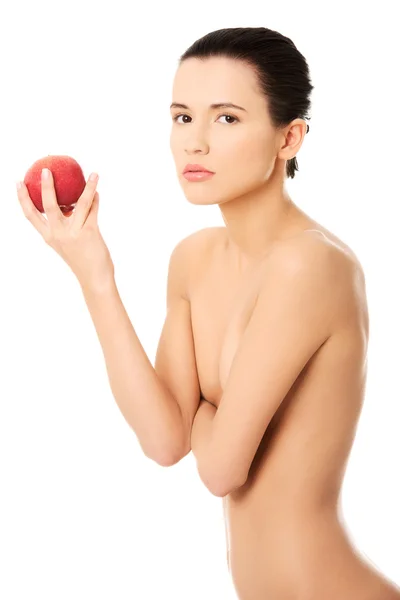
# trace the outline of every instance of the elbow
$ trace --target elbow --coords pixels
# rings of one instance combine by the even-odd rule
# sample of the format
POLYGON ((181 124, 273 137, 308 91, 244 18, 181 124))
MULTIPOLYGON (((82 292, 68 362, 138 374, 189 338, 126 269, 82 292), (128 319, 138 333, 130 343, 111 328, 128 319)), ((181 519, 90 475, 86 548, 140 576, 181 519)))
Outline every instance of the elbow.
POLYGON ((240 482, 234 481, 224 481, 221 477, 221 479, 212 483, 207 485, 208 490, 216 497, 222 498, 226 496, 240 488, 245 483, 241 481, 240 482))
POLYGON ((161 452, 156 453, 144 452, 146 457, 153 461, 160 466, 165 467, 169 467, 174 465, 178 463, 180 459, 171 453, 161 452))
POLYGON ((171 454, 164 454, 156 461, 160 466, 165 467, 170 467, 178 463, 180 459, 171 454))
POLYGON ((181 429, 173 436, 168 436, 168 442, 164 446, 164 451, 159 451, 157 462, 160 466, 169 467, 175 465, 191 452, 191 427, 186 431, 181 429))
POLYGON ((176 449, 172 448, 163 449, 159 449, 155 452, 149 452, 145 453, 147 457, 154 461, 159 465, 163 467, 170 467, 175 465, 181 461, 190 451, 190 449, 183 451, 182 448, 176 449))
POLYGON ((204 484, 213 496, 222 498, 233 492, 243 486, 247 479, 234 472, 230 473, 221 469, 214 469, 213 470, 199 473, 204 484))
POLYGON ((163 451, 158 453, 158 457, 156 461, 160 466, 170 467, 178 463, 186 456, 191 452, 191 447, 190 432, 181 443, 178 447, 173 447, 169 444, 168 448, 163 451))
POLYGON ((141 445, 146 457, 152 460, 162 467, 170 467, 180 462, 191 450, 190 438, 185 439, 181 431, 173 432, 169 431, 163 436, 165 438, 161 441, 159 435, 156 440, 153 434, 151 441, 147 439, 146 448, 143 443, 141 445))
POLYGON ((158 461, 161 466, 169 467, 178 464, 183 458, 189 454, 191 450, 190 441, 188 445, 187 443, 183 448, 182 446, 177 449, 166 452, 161 456, 162 460, 158 461))

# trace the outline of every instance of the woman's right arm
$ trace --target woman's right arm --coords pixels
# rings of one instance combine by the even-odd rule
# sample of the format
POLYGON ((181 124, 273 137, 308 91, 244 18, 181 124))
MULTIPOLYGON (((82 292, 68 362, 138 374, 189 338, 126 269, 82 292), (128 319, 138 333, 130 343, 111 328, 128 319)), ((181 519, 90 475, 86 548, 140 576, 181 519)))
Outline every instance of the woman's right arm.
POLYGON ((197 234, 192 235, 178 243, 171 255, 168 279, 168 307, 156 369, 151 364, 139 340, 123 305, 116 286, 113 263, 97 223, 99 196, 96 191, 97 177, 89 179, 78 201, 73 216, 64 217, 58 203, 52 175, 49 171, 49 179, 42 179, 41 186, 43 205, 47 220, 33 204, 25 183, 18 192, 18 197, 25 215, 49 246, 53 248, 69 266, 78 279, 102 348, 112 392, 123 415, 136 434, 145 455, 162 465, 174 464, 187 452, 188 430, 191 416, 199 402, 199 393, 190 326, 190 313, 184 296, 187 272, 185 255, 188 243, 197 234), (187 368, 191 369, 189 378, 186 372, 187 368))
POLYGON ((146 354, 128 316, 120 297, 114 278, 99 286, 82 287, 83 294, 102 348, 111 389, 120 411, 135 433, 146 456, 164 466, 169 466, 177 462, 190 451, 190 435, 191 425, 199 404, 200 392, 197 377, 191 329, 189 305, 184 296, 184 290, 188 248, 185 237, 173 250, 169 263, 167 297, 167 314, 160 338, 154 369, 146 354))

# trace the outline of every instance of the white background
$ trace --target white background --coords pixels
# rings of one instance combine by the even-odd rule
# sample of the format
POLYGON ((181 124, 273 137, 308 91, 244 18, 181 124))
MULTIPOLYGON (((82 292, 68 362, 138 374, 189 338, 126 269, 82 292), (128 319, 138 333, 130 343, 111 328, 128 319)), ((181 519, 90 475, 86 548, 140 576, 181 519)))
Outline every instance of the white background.
POLYGON ((314 89, 311 125, 298 157, 300 171, 286 185, 295 203, 351 246, 363 264, 367 280, 370 320, 369 371, 365 401, 343 487, 343 514, 356 546, 389 578, 400 584, 399 395, 399 306, 398 265, 399 83, 396 2, 325 4, 289 2, 202 3, 64 2, 12 2, 0 9, 1 86, 0 137, 0 197, 3 209, 0 224, 0 373, 0 597, 5 600, 118 599, 233 600, 235 596, 226 565, 222 502, 202 485, 192 453, 172 468, 162 468, 145 457, 133 432, 123 418, 110 391, 102 352, 79 286, 68 266, 42 239, 23 214, 14 187, 34 161, 49 154, 69 154, 80 163, 87 179, 91 171, 99 172, 100 228, 114 260, 118 288, 135 330, 153 364, 165 313, 167 265, 173 246, 186 235, 205 226, 224 225, 218 206, 201 207, 189 204, 179 186, 169 145, 172 84, 179 56, 197 38, 222 27, 266 26, 290 37, 309 62, 314 89))

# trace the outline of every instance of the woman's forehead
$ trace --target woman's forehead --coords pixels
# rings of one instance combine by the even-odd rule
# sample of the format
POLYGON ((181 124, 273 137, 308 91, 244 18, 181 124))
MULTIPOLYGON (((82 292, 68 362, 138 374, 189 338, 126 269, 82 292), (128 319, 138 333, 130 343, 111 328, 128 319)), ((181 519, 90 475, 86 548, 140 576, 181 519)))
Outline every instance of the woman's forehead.
POLYGON ((213 57, 204 61, 191 58, 183 62, 176 72, 173 84, 173 102, 184 104, 194 109, 199 108, 205 109, 212 108, 212 104, 226 102, 233 103, 248 110, 252 97, 255 99, 259 94, 255 85, 256 78, 253 71, 241 61, 213 57))

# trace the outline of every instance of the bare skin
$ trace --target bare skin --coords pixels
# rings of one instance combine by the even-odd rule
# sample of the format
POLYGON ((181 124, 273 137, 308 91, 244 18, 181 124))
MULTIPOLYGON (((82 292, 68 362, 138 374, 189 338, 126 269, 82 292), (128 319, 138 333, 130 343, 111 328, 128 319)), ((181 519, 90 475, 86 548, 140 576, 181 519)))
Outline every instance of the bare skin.
MULTIPOLYGON (((186 294, 189 301, 197 374, 197 378, 190 381, 190 389, 195 391, 198 379, 201 395, 218 409, 234 357, 252 312, 271 250, 277 245, 311 236, 317 246, 327 244, 353 265, 354 278, 341 305, 337 307, 333 333, 307 364, 270 422, 254 457, 246 483, 223 498, 231 575, 240 600, 400 600, 400 589, 386 579, 352 544, 341 517, 340 506, 341 487, 363 401, 366 378, 368 335, 368 312, 362 268, 352 250, 343 242, 297 207, 285 188, 286 162, 298 154, 306 134, 306 122, 298 117, 283 128, 275 128, 271 122, 266 99, 251 68, 242 61, 213 56, 206 60, 189 59, 178 68, 173 85, 172 124, 170 144, 182 188, 188 201, 197 206, 219 205, 225 225, 199 231, 189 252, 190 265, 186 294), (189 182, 181 174, 187 163, 197 163, 216 174, 202 182, 189 182), (243 108, 212 108, 212 103, 230 102, 243 108)), ((190 403, 196 400, 194 391, 190 403)))
MULTIPOLYGON (((270 423, 252 464, 246 484, 223 498, 229 567, 239 600, 314 600, 380 600, 399 600, 400 590, 375 569, 368 559, 354 548, 341 517, 340 494, 346 464, 362 407, 366 373, 365 363, 368 332, 368 310, 365 296, 361 293, 357 298, 349 297, 347 305, 338 313, 336 334, 310 362, 270 423)), ((229 247, 229 241, 225 226, 199 231, 198 250, 193 257, 189 293, 198 375, 202 397, 218 408, 233 357, 252 309, 259 284, 260 265, 245 275, 238 275, 229 247)), ((313 235, 323 244, 333 244, 360 268, 357 259, 348 246, 319 224, 303 216, 291 230, 293 236, 313 235)))
MULTIPOLYGON (((298 118, 281 131, 272 128, 263 98, 255 87, 251 72, 241 64, 218 59, 200 63, 191 61, 179 72, 173 94, 189 104, 193 126, 173 130, 170 143, 179 172, 187 162, 197 162, 216 170, 214 179, 196 183, 182 182, 187 198, 196 205, 219 204, 226 226, 201 230, 191 239, 183 269, 174 267, 169 286, 170 306, 158 354, 157 379, 132 329, 124 347, 141 359, 143 378, 134 376, 136 387, 129 381, 129 399, 143 394, 139 380, 152 378, 153 385, 146 388, 149 400, 159 393, 157 411, 163 406, 178 437, 187 427, 201 395, 218 409, 236 353, 253 311, 273 248, 290 240, 300 244, 308 235, 313 241, 316 253, 321 245, 328 245, 353 265, 354 279, 336 311, 332 334, 310 359, 270 421, 257 450, 245 484, 225 496, 223 502, 226 526, 229 568, 240 600, 400 600, 400 589, 379 573, 351 543, 340 513, 340 496, 342 483, 364 397, 368 335, 368 312, 362 268, 350 247, 300 210, 283 188, 285 162, 296 154, 304 140, 305 122, 298 118), (247 108, 240 125, 221 124, 209 107, 210 100, 231 100, 247 108), (156 385, 162 378, 165 386, 156 385)), ((93 182, 87 185, 70 224, 57 205, 54 189, 47 184, 43 185, 43 202, 48 222, 33 206, 25 187, 19 196, 26 215, 51 246, 62 255, 86 289, 86 298, 115 382, 123 370, 115 366, 122 352, 114 346, 115 325, 122 337, 129 323, 121 302, 107 292, 113 277, 113 266, 96 225, 98 199, 94 201, 95 187, 93 182), (91 249, 87 253, 77 252, 77 243, 91 249), (117 320, 107 318, 118 311, 117 320), (93 259, 99 261, 93 271, 93 259), (103 303, 112 308, 105 312, 103 303)), ((150 448, 147 456, 157 456, 150 448)))

